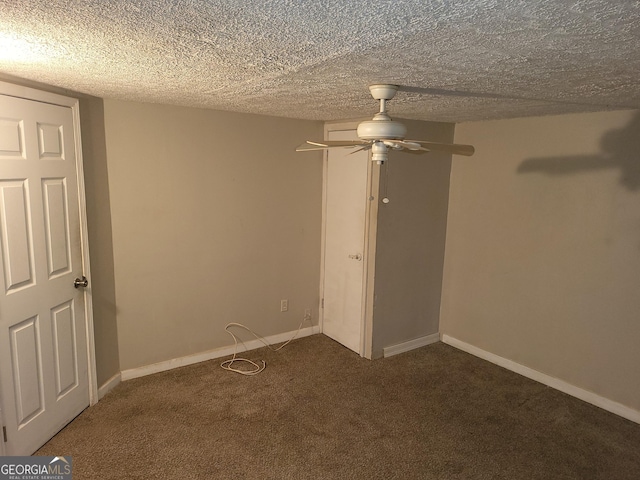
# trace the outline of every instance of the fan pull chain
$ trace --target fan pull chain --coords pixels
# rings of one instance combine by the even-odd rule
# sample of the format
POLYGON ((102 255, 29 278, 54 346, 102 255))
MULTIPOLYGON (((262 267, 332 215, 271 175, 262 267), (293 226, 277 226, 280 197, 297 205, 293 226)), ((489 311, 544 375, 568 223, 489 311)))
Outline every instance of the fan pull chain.
POLYGON ((382 201, 384 204, 388 204, 390 200, 389 199, 387 195, 389 180, 389 170, 390 164, 391 163, 387 162, 384 165, 385 174, 384 175, 384 181, 383 196, 382 201))

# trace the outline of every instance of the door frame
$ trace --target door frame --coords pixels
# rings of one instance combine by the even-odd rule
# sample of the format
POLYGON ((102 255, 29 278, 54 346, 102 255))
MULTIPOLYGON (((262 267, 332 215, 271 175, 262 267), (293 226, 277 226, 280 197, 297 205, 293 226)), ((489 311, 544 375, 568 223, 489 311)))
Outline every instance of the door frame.
MULTIPOLYGON (((45 103, 71 108, 73 118, 74 140, 76 155, 76 171, 78 192, 78 201, 79 209, 83 275, 89 279, 89 287, 83 289, 85 312, 86 335, 89 391, 89 404, 94 405, 98 400, 97 374, 95 356, 95 346, 91 281, 86 203, 82 148, 80 125, 79 100, 74 98, 0 81, 0 95, 15 97, 45 103)), ((0 442, 3 451, 5 442, 0 442)), ((0 404, 0 415, 2 407, 0 404)))
MULTIPOLYGON (((367 181, 365 219, 363 252, 364 258, 362 299, 362 316, 360 330, 360 356, 372 359, 374 299, 375 260, 377 229, 379 183, 380 179, 380 167, 369 160, 367 170, 367 181)), ((319 323, 320 331, 323 332, 324 314, 324 291, 327 201, 328 153, 324 150, 323 157, 322 217, 321 234, 321 250, 319 323)), ((356 120, 325 122, 324 127, 324 140, 328 139, 329 131, 357 130, 357 125, 364 119, 354 119, 356 120)))

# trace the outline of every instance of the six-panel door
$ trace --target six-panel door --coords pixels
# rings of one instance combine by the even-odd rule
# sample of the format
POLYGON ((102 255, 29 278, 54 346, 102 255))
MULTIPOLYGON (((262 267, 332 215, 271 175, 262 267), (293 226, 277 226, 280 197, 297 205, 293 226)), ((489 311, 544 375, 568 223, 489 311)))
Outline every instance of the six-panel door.
MULTIPOLYGON (((367 151, 353 153, 351 149, 333 149, 328 151, 326 179, 324 274, 323 296, 324 300, 323 321, 323 333, 357 353, 363 355, 364 303, 364 249, 366 230, 367 190, 369 155, 367 151)), ((352 130, 329 131, 328 140, 351 140, 356 137, 356 132, 352 130)))
POLYGON ((0 276, 0 398, 8 439, 6 450, 11 455, 31 454, 78 414, 89 405, 88 369, 84 299, 82 290, 74 288, 74 279, 83 275, 77 184, 73 116, 70 108, 0 95, 0 249, 2 260, 0 276))

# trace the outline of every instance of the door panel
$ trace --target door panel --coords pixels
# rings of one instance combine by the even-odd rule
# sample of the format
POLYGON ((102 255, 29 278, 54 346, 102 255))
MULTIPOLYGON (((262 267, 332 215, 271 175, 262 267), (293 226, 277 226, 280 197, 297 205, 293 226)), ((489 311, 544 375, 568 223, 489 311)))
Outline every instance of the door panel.
POLYGON ((40 350, 39 319, 37 316, 13 325, 9 329, 9 334, 11 350, 11 360, 13 368, 13 388, 15 392, 18 428, 22 428, 44 410, 44 385, 41 367, 40 350))
POLYGON ((69 230, 66 183, 64 178, 59 178, 55 179, 43 179, 42 184, 45 220, 44 218, 47 249, 48 270, 49 278, 64 274, 69 272, 71 268, 70 255, 70 247, 69 230))
POLYGON ((72 302, 65 302, 65 303, 53 309, 51 318, 52 322, 53 343, 54 349, 54 361, 56 385, 55 393, 58 400, 64 395, 78 385, 77 368, 78 362, 75 326, 76 324, 74 310, 72 302))
MULTIPOLYGON (((324 276, 323 296, 324 300, 323 321, 323 333, 359 354, 363 354, 362 335, 364 324, 363 297, 364 275, 364 252, 367 198, 368 161, 368 152, 364 151, 353 154, 351 149, 333 149, 328 152, 326 184, 324 276)), ((355 138, 355 130, 329 131, 328 140, 350 140, 355 138)))
POLYGON ((59 124, 53 124, 37 123, 39 152, 40 159, 47 159, 64 160, 63 126, 59 124))
POLYGON ((34 284, 32 237, 30 221, 30 205, 26 179, 0 181, 0 224, 2 228, 2 243, 3 257, 7 260, 2 263, 5 281, 5 293, 9 294, 34 284))
POLYGON ((89 405, 89 390, 84 293, 73 285, 74 279, 83 275, 73 116, 71 108, 0 95, 0 250, 2 254, 2 296, 0 306, 0 397, 7 434, 6 454, 25 455, 31 454, 78 414, 89 405))
POLYGON ((9 118, 0 118, 0 159, 10 159, 25 158, 24 155, 23 126, 20 120, 9 118))

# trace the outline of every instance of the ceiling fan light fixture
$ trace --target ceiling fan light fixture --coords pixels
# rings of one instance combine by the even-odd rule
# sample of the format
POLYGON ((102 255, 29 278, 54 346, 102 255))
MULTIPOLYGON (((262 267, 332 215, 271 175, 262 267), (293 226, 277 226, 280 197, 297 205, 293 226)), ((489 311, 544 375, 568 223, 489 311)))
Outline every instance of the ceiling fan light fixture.
POLYGON ((372 153, 371 160, 378 163, 379 165, 384 163, 388 158, 388 149, 386 145, 381 141, 376 141, 372 144, 371 151, 372 153))

